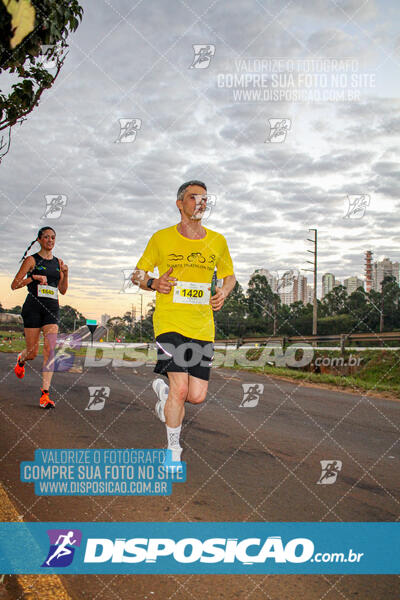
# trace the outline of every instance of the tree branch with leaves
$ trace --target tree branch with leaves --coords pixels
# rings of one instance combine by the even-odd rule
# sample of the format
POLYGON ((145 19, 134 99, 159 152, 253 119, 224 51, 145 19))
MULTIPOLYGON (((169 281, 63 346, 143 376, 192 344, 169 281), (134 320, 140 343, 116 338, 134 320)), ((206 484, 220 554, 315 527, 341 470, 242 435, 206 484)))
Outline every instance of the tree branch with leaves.
POLYGON ((18 81, 11 86, 11 91, 7 94, 0 92, 0 132, 5 131, 0 140, 0 160, 10 149, 11 129, 17 123, 21 124, 39 103, 42 93, 53 85, 65 61, 68 46, 67 39, 70 33, 76 30, 83 16, 83 9, 76 0, 0 0, 0 73, 8 72, 18 77, 18 81))

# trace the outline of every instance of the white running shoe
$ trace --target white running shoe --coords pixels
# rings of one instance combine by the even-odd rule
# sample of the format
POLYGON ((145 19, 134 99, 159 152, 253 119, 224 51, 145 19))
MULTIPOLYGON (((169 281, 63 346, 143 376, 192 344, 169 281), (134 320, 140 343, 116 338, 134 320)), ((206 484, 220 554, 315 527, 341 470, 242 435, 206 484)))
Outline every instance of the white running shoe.
POLYGON ((166 401, 168 396, 169 390, 169 386, 165 383, 163 379, 159 378, 152 381, 152 387, 158 398, 155 407, 155 412, 158 417, 161 421, 165 423, 166 419, 165 418, 164 409, 166 401))
POLYGON ((174 446, 167 449, 171 451, 171 458, 172 462, 180 462, 182 450, 182 447, 178 446, 174 446))
POLYGON ((173 473, 178 473, 183 471, 183 466, 180 459, 181 457, 182 449, 179 445, 174 447, 167 448, 164 462, 163 463, 163 468, 167 471, 173 473))

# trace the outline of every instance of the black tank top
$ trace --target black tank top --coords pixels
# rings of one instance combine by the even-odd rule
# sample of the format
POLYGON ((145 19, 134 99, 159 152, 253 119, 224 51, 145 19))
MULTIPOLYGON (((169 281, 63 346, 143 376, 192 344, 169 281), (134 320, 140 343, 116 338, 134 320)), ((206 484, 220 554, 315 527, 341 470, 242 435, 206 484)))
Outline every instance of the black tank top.
MULTIPOLYGON (((60 278, 60 271, 59 260, 55 257, 49 260, 45 259, 38 254, 40 253, 36 253, 32 255, 35 260, 35 267, 27 273, 28 278, 32 275, 43 275, 47 277, 47 285, 57 288, 60 278)), ((32 282, 27 285, 28 293, 27 299, 29 302, 29 298, 38 298, 38 289, 39 281, 34 279, 32 282)), ((58 299, 48 298, 42 298, 41 296, 40 300, 45 303, 58 304, 58 299)))

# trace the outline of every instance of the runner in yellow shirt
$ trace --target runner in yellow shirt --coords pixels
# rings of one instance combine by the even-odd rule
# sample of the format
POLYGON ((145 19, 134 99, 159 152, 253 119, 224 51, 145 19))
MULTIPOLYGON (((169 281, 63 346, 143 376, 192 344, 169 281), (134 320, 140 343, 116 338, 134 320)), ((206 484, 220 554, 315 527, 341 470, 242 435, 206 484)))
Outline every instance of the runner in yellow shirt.
POLYGON ((143 290, 156 290, 156 305, 153 320, 157 349, 157 362, 154 372, 168 377, 169 387, 162 378, 153 381, 153 388, 157 395, 156 414, 166 424, 168 445, 165 467, 172 470, 181 468, 180 461, 182 448, 179 441, 186 401, 196 404, 203 402, 206 397, 213 355, 213 345, 215 334, 213 311, 220 310, 236 282, 232 262, 226 241, 223 235, 202 226, 201 220, 207 207, 207 188, 203 182, 193 180, 182 184, 178 190, 176 203, 181 215, 181 221, 176 225, 160 230, 153 234, 131 277, 143 290), (219 279, 223 279, 223 286, 215 288, 215 294, 211 296, 211 284, 215 268, 219 279), (159 268, 160 277, 156 279, 147 274, 159 268))

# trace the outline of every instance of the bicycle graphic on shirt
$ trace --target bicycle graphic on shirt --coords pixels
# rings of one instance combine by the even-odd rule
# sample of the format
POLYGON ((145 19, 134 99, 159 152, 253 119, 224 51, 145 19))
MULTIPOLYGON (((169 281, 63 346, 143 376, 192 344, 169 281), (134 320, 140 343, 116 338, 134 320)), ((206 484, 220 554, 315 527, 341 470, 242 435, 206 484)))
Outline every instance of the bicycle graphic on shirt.
POLYGON ((187 261, 190 263, 197 261, 203 264, 206 260, 204 256, 199 252, 193 252, 187 256, 187 261))

